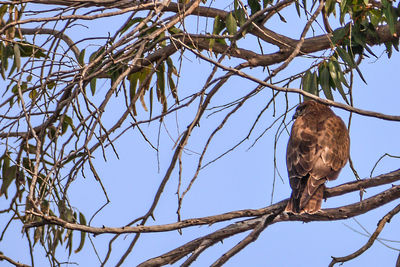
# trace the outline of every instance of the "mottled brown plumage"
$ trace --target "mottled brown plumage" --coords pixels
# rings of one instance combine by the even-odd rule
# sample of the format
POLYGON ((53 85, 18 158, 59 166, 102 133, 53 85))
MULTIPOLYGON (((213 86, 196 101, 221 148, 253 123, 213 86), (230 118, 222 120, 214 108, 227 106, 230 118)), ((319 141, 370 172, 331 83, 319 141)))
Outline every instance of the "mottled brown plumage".
POLYGON ((292 193, 289 201, 286 207, 285 211, 295 213, 314 213, 320 210, 326 181, 336 179, 349 158, 349 149, 350 143, 348 131, 344 123, 340 117, 336 116, 329 107, 312 100, 301 103, 297 108, 294 117, 296 119, 292 128, 290 138, 288 143, 286 159, 290 185, 292 189, 292 193))

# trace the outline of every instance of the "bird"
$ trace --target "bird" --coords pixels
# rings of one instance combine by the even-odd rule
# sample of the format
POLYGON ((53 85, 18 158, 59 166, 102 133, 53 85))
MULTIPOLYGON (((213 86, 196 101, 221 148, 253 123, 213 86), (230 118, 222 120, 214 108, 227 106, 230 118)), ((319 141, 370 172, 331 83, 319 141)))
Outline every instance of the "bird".
POLYGON ((286 213, 300 214, 305 213, 312 214, 318 212, 321 208, 322 201, 325 188, 325 182, 337 179, 338 175, 349 159, 350 149, 350 142, 349 133, 345 124, 341 118, 336 115, 328 106, 313 100, 307 100, 299 104, 293 117, 295 121, 292 127, 287 147, 286 159, 289 182, 292 192, 289 200, 285 209, 286 213))

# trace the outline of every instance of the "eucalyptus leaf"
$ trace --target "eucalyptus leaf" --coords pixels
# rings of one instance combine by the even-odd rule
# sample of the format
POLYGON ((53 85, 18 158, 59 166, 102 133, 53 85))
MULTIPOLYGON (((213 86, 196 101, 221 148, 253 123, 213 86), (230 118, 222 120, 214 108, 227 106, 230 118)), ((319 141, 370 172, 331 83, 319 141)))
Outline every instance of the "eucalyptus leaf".
POLYGON ((226 21, 226 26, 229 34, 232 35, 236 34, 237 30, 237 24, 236 20, 233 16, 232 12, 230 12, 226 18, 225 23, 226 21))

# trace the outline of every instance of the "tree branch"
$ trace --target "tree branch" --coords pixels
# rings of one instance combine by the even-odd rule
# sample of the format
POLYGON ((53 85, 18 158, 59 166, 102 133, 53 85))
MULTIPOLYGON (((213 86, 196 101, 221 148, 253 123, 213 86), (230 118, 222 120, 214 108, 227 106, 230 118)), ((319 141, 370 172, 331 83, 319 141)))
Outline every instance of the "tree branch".
MULTIPOLYGON (((47 225, 58 225, 67 229, 81 231, 98 235, 103 234, 143 233, 172 231, 193 226, 208 225, 239 218, 252 217, 258 217, 279 212, 287 205, 288 198, 277 203, 261 209, 251 209, 235 211, 213 216, 189 219, 174 223, 169 224, 148 226, 142 225, 131 227, 92 227, 75 223, 71 223, 54 216, 50 216, 30 211, 31 214, 41 217, 43 221, 27 223, 24 227, 29 228, 47 225)), ((395 171, 372 178, 363 179, 347 183, 331 188, 327 188, 324 194, 324 198, 329 198, 368 188, 392 183, 400 180, 400 169, 395 171)), ((290 220, 295 220, 310 219, 304 215, 301 217, 296 216, 291 216, 290 220)), ((329 210, 324 210, 328 212, 323 214, 340 219, 346 219, 344 218, 339 218, 329 210)), ((327 220, 326 216, 318 218, 317 220, 327 220)), ((314 221, 315 217, 315 213, 312 217, 314 221)), ((337 210, 342 208, 336 208, 332 210, 337 210)), ((360 205, 358 202, 354 205, 360 205)), ((384 192, 377 195, 377 196, 384 193, 384 192)))
POLYGON ((17 262, 10 258, 6 256, 2 253, 0 251, 0 261, 1 261, 5 260, 11 264, 12 264, 17 267, 31 267, 28 265, 17 262))
MULTIPOLYGON (((275 219, 271 222, 264 226, 266 227, 278 222, 289 221, 301 221, 305 222, 318 221, 330 221, 347 219, 367 212, 390 202, 396 199, 400 198, 400 185, 398 185, 367 199, 357 203, 336 208, 326 209, 320 211, 314 214, 288 214, 283 212, 286 202, 282 203, 282 201, 279 209, 269 215, 273 216, 277 215, 275 219)), ((196 250, 204 242, 209 242, 210 246, 228 237, 253 229, 259 225, 262 218, 258 217, 258 218, 237 222, 205 236, 198 238, 164 254, 146 261, 139 265, 140 267, 157 266, 169 264, 172 264, 196 250)))
POLYGON ((340 262, 342 263, 353 259, 357 257, 363 253, 371 247, 383 229, 386 223, 390 222, 390 221, 396 214, 400 212, 400 204, 393 209, 384 216, 379 222, 375 231, 371 236, 365 245, 353 253, 347 256, 343 257, 332 257, 332 260, 328 267, 333 267, 335 264, 340 262))

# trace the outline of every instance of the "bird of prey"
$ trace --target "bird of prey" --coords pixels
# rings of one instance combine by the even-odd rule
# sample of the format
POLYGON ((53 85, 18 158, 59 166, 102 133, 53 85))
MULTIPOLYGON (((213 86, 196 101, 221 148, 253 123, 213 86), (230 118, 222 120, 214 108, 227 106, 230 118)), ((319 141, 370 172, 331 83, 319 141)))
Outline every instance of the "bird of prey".
POLYGON ((300 213, 307 213, 311 214, 320 210, 326 181, 335 180, 348 160, 350 142, 348 130, 340 117, 336 116, 332 110, 327 106, 312 100, 308 100, 299 105, 293 118, 296 119, 292 127, 290 137, 287 148, 286 160, 290 185, 292 189, 292 193, 289 201, 286 207, 285 211, 297 214, 300 213))

